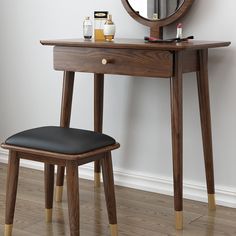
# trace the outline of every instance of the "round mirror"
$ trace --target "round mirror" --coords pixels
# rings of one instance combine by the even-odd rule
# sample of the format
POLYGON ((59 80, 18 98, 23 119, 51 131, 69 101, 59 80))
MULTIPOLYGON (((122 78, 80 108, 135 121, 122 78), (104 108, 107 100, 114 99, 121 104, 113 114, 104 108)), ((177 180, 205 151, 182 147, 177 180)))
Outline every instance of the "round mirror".
POLYGON ((149 27, 150 27, 150 36, 159 38, 163 38, 163 27, 172 23, 176 21, 185 14, 186 14, 189 9, 193 4, 194 0, 121 0, 125 8, 129 14, 133 18, 140 23, 149 27))
POLYGON ((166 18, 174 14, 180 8, 184 1, 185 0, 128 0, 129 4, 132 8, 134 12, 144 18, 151 20, 157 20, 166 18))

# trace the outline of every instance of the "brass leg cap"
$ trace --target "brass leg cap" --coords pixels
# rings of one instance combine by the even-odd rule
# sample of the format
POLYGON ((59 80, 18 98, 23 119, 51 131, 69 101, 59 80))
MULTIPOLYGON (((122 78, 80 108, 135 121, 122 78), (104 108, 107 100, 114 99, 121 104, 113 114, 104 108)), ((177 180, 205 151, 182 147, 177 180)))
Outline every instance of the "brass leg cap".
POLYGON ((216 210, 216 207, 215 194, 208 194, 208 209, 211 210, 216 210))
POLYGON ((52 221, 52 209, 45 209, 45 219, 46 223, 51 223, 52 221))
POLYGON ((63 186, 56 186, 56 198, 55 196, 56 202, 62 202, 63 188, 63 186))
POLYGON ((5 229, 4 236, 12 236, 12 234, 13 224, 5 224, 5 229))
POLYGON ((101 180, 100 182, 101 178, 101 173, 95 172, 94 173, 94 187, 100 187, 100 184, 101 180))
POLYGON ((111 236, 118 236, 118 228, 117 224, 110 224, 111 236))
POLYGON ((176 229, 178 230, 182 230, 183 228, 183 211, 175 211, 175 219, 176 229))

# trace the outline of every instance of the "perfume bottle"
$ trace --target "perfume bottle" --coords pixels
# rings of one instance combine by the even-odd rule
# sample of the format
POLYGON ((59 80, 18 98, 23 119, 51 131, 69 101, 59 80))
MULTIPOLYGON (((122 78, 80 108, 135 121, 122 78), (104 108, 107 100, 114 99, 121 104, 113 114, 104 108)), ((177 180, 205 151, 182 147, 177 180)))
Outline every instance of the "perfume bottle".
POLYGON ((105 22, 104 29, 104 36, 106 41, 112 41, 114 39, 115 33, 116 28, 115 25, 112 20, 112 15, 109 15, 107 21, 105 22))
POLYGON ((85 19, 83 23, 83 35, 86 40, 90 40, 92 37, 93 32, 93 28, 92 21, 91 22, 90 17, 86 16, 88 17, 85 17, 85 19))
POLYGON ((152 20, 158 20, 158 14, 157 13, 153 13, 153 17, 152 20))
POLYGON ((104 41, 105 39, 103 29, 104 31, 104 25, 107 19, 108 13, 107 11, 95 11, 94 14, 94 37, 96 41, 104 41))
POLYGON ((177 26, 177 31, 176 38, 181 38, 179 39, 183 38, 183 32, 182 28, 183 28, 181 23, 180 22, 177 26))

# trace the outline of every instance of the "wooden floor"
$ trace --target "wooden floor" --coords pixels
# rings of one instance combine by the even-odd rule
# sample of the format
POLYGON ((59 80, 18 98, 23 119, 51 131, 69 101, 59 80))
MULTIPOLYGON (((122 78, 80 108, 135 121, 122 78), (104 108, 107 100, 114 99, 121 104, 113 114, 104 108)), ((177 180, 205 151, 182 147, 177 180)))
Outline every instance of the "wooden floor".
MULTIPOLYGON (((212 213, 208 213, 207 204, 186 200, 184 202, 184 231, 176 231, 174 228, 174 222, 173 201, 172 197, 132 189, 121 187, 116 187, 119 233, 120 236, 192 236, 223 236, 236 235, 236 209, 232 209, 223 207, 217 207, 217 211, 212 213)), ((13 235, 16 236, 56 236, 69 235, 66 194, 64 194, 63 202, 60 205, 55 203, 54 208, 53 224, 48 224, 44 223, 44 195, 43 172, 20 168, 20 174, 13 235)), ((94 190, 93 183, 94 182, 80 179, 81 226, 81 236, 110 236, 109 232, 107 216, 103 191, 103 188, 94 190)), ((5 190, 6 170, 6 166, 0 163, 0 235, 3 236, 5 190)))

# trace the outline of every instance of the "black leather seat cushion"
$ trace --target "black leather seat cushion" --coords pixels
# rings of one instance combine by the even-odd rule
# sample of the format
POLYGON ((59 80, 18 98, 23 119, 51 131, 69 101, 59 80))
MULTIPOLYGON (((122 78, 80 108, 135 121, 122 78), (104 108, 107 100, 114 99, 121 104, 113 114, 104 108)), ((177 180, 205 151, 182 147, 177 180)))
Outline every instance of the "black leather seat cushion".
POLYGON ((104 134, 99 133, 91 131, 71 128, 65 128, 53 126, 47 126, 28 130, 18 133, 8 138, 5 143, 11 145, 28 148, 47 151, 66 154, 80 154, 100 148, 111 145, 117 142, 111 137, 104 134))

